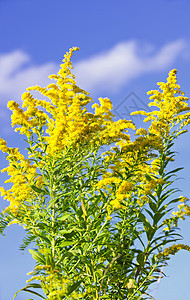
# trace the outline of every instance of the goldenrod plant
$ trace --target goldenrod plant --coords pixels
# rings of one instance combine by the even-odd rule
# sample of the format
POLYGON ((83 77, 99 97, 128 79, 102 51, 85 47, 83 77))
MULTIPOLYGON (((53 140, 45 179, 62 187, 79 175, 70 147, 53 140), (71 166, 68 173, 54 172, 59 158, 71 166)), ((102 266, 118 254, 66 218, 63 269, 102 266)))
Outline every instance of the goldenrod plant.
POLYGON ((0 227, 2 235, 7 226, 16 222, 25 229, 26 235, 21 246, 21 250, 31 246, 30 252, 36 263, 26 286, 16 293, 24 291, 37 295, 41 298, 50 300, 73 299, 99 300, 108 299, 150 299, 149 287, 164 275, 162 268, 173 254, 182 249, 190 251, 190 247, 176 242, 182 238, 177 230, 178 221, 190 215, 189 198, 182 196, 173 196, 179 190, 173 186, 177 172, 182 169, 181 167, 169 171, 168 168, 176 155, 173 149, 174 142, 179 136, 187 131, 185 127, 190 123, 190 109, 187 104, 188 99, 181 90, 177 82, 175 69, 170 72, 166 83, 158 83, 159 89, 150 92, 150 106, 155 106, 156 110, 149 112, 133 112, 145 116, 144 122, 151 122, 148 129, 138 128, 129 120, 113 121, 112 104, 108 98, 99 98, 100 104, 93 104, 94 113, 87 112, 87 106, 93 102, 88 93, 77 86, 72 70, 71 56, 78 48, 74 47, 66 54, 58 74, 49 76, 55 82, 44 88, 38 86, 30 87, 22 96, 22 108, 14 101, 8 101, 8 107, 12 112, 12 127, 17 126, 15 130, 25 137, 28 154, 27 158, 16 148, 10 148, 4 140, 0 138, 0 149, 7 154, 8 166, 0 172, 7 172, 9 179, 4 183, 12 183, 11 189, 1 188, 1 194, 10 204, 1 212, 0 227), (33 91, 41 93, 43 100, 35 99, 33 91), (133 141, 128 130, 133 129, 136 137, 133 141), (105 145, 111 147, 101 155, 101 150, 105 145))

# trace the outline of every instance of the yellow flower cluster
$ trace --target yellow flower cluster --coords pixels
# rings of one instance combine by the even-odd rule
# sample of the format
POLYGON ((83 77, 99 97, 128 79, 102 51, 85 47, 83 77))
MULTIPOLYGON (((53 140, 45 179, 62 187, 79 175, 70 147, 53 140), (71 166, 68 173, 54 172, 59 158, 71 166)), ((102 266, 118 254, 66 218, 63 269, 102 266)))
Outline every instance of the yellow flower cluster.
POLYGON ((146 137, 147 133, 147 130, 143 128, 139 128, 138 130, 137 128, 135 135, 145 135, 146 137))
POLYGON ((95 142, 99 145, 108 144, 127 138, 127 134, 123 132, 128 128, 135 128, 131 121, 121 120, 114 122, 111 118, 115 116, 111 113, 112 103, 108 98, 99 98, 100 106, 96 103, 91 107, 95 109, 95 114, 87 112, 86 105, 90 103, 92 99, 88 96, 89 94, 76 85, 75 77, 71 72, 72 67, 71 58, 74 51, 79 49, 74 46, 64 57, 60 70, 57 75, 50 75, 49 77, 55 80, 57 84, 49 84, 46 89, 39 86, 27 88, 28 92, 24 93, 22 97, 23 104, 22 108, 27 108, 26 112, 20 108, 16 102, 12 101, 8 102, 8 107, 13 111, 12 118, 12 126, 19 125, 15 130, 29 137, 34 133, 38 133, 39 128, 46 128, 46 134, 43 140, 48 144, 47 153, 52 155, 65 149, 67 145, 74 147, 87 143, 90 145, 95 142), (49 100, 36 100, 29 91, 38 91, 49 100), (42 110, 38 109, 42 106, 42 110))
MULTIPOLYGON (((114 176, 112 177, 106 177, 104 174, 103 179, 101 179, 96 185, 96 187, 98 190, 102 188, 106 188, 109 192, 110 188, 107 187, 114 183, 116 188, 115 195, 115 199, 113 199, 110 203, 110 205, 114 208, 118 209, 118 208, 122 207, 121 202, 122 201, 130 196, 130 192, 132 191, 133 187, 134 184, 132 182, 126 181, 114 176)), ((107 175, 109 174, 111 173, 107 173, 107 175)))
MULTIPOLYGON (((135 189, 132 188, 136 183, 140 183, 140 185, 144 187, 144 196, 136 192, 138 194, 138 198, 137 203, 141 206, 150 200, 145 196, 148 194, 159 184, 164 184, 164 181, 161 179, 155 179, 149 182, 143 174, 158 174, 160 164, 160 160, 156 158, 149 165, 145 162, 151 161, 153 156, 148 154, 151 148, 156 149, 163 149, 162 140, 159 138, 156 139, 151 136, 147 136, 138 138, 133 142, 130 141, 130 137, 128 141, 121 140, 115 144, 120 146, 119 159, 117 160, 118 147, 111 147, 116 152, 107 151, 105 154, 105 160, 108 162, 114 162, 114 166, 109 168, 113 170, 113 173, 109 172, 104 172, 103 179, 98 182, 97 186, 98 188, 110 185, 112 183, 116 183, 116 198, 110 202, 115 208, 121 208, 121 202, 125 199, 130 199, 132 191, 135 194, 135 189), (121 178, 118 178, 117 171, 125 177, 126 172, 125 167, 129 168, 128 167, 130 164, 130 171, 133 172, 133 182, 124 181, 121 185, 121 178), (129 189, 123 187, 126 184, 130 185, 129 189), (134 170, 137 168, 138 170, 134 173, 134 170), (122 189, 126 191, 123 194, 122 189)), ((145 135, 147 131, 140 131, 145 135)), ((110 191, 110 190, 107 186, 107 190, 110 191)))
POLYGON ((185 218, 185 216, 190 216, 190 206, 187 204, 185 203, 189 201, 190 200, 186 197, 181 196, 181 198, 180 202, 181 202, 183 203, 178 205, 179 210, 176 212, 171 213, 173 214, 173 215, 178 217, 179 218, 184 220, 185 218))
POLYGON ((172 246, 167 248, 162 252, 157 255, 159 258, 160 256, 169 257, 170 255, 174 255, 179 251, 183 249, 184 250, 186 250, 190 252, 190 246, 182 244, 180 244, 174 245, 176 244, 172 245, 172 246))
POLYGON ((104 178, 98 182, 96 186, 98 187, 96 188, 101 188, 105 186, 110 185, 113 183, 118 184, 121 182, 121 179, 114 177, 106 177, 108 178, 104 178))
POLYGON ((133 187, 133 183, 131 182, 123 181, 119 187, 117 191, 120 195, 121 194, 128 192, 126 191, 131 191, 133 187))
POLYGON ((0 150, 8 153, 9 166, 2 171, 7 171, 11 178, 6 182, 13 182, 12 188, 6 192, 4 188, 1 188, 2 195, 11 203, 9 208, 16 213, 20 204, 32 199, 34 192, 29 186, 34 182, 39 186, 43 186, 43 178, 37 174, 37 167, 42 167, 47 164, 48 156, 52 160, 56 155, 57 159, 69 145, 73 150, 85 145, 91 147, 95 144, 99 146, 130 139, 126 132, 128 128, 136 129, 132 121, 122 120, 115 122, 111 118, 115 116, 111 113, 112 103, 108 98, 99 98, 100 105, 95 104, 91 107, 95 109, 95 113, 88 113, 86 107, 92 100, 87 92, 79 88, 76 84, 75 77, 71 72, 72 67, 71 58, 74 51, 79 49, 75 47, 66 52, 60 70, 57 75, 50 75, 49 77, 57 82, 50 84, 45 88, 38 86, 30 87, 22 96, 22 108, 14 101, 9 101, 8 107, 12 112, 12 126, 18 126, 15 130, 27 136, 29 141, 31 139, 37 142, 38 148, 30 144, 32 153, 29 153, 29 158, 38 157, 38 165, 32 164, 30 160, 24 158, 17 149, 8 148, 4 140, 0 139, 0 150), (41 100, 35 99, 31 93, 32 91, 39 92, 41 95, 46 97, 46 100, 41 100), (46 145, 46 154, 43 156, 39 150, 43 150, 46 145))
POLYGON ((21 126, 17 128, 16 127, 15 132, 20 131, 20 134, 25 134, 29 138, 32 134, 32 130, 35 134, 36 132, 36 127, 39 126, 43 126, 46 122, 46 120, 48 116, 43 111, 38 109, 37 106, 37 100, 33 98, 33 97, 29 92, 25 92, 22 97, 23 103, 22 108, 23 106, 23 108, 28 106, 27 110, 24 113, 24 110, 19 108, 19 104, 14 101, 9 101, 7 106, 11 111, 12 109, 13 113, 11 117, 12 121, 12 128, 16 125, 21 126))
MULTIPOLYGON (((42 288, 46 295, 48 300, 60 300, 67 295, 68 290, 68 286, 73 284, 73 280, 78 280, 77 276, 73 276, 72 280, 62 274, 60 274, 58 270, 52 270, 51 266, 45 265, 47 266, 41 265, 36 265, 33 271, 27 273, 27 275, 33 275, 29 280, 27 280, 27 284, 35 280, 39 280, 41 283, 42 288), (39 272, 40 271, 45 271, 46 275, 34 275, 35 274, 39 272)), ((82 299, 82 295, 81 294, 74 291, 71 295, 69 299, 72 300, 78 299, 82 299)))
MULTIPOLYGON (((183 114, 179 114, 190 110, 187 103, 188 98, 184 97, 184 93, 180 90, 180 86, 177 83, 177 79, 176 74, 178 70, 174 69, 169 72, 169 76, 166 83, 160 82, 156 84, 160 87, 160 90, 151 90, 146 94, 151 95, 149 100, 155 100, 149 103, 149 106, 154 106, 159 109, 151 112, 147 112, 143 111, 132 112, 131 115, 139 114, 147 116, 145 117, 144 122, 152 121, 152 122, 149 128, 149 133, 166 138, 169 136, 172 128, 180 122, 180 129, 187 125, 190 121, 189 116, 190 118, 190 113, 188 112, 183 114)), ((178 130, 177 136, 185 131, 183 130, 178 130)))
POLYGON ((154 175, 158 174, 160 165, 160 160, 161 159, 158 158, 154 159, 151 163, 151 170, 152 174, 156 174, 154 175))
POLYGON ((18 148, 10 148, 6 146, 7 143, 2 139, 0 139, 0 150, 7 153, 7 159, 9 162, 9 166, 1 170, 1 173, 6 172, 11 177, 4 183, 12 183, 12 187, 8 190, 6 190, 2 187, 0 187, 1 196, 5 199, 10 202, 10 206, 5 209, 5 211, 10 211, 16 215, 19 213, 19 209, 22 204, 27 203, 28 210, 30 206, 30 201, 34 195, 34 191, 31 189, 30 185, 35 181, 38 186, 41 186, 43 181, 41 176, 37 175, 36 167, 29 159, 25 159, 23 155, 20 153, 18 148))
POLYGON ((151 180, 147 182, 144 186, 144 188, 143 188, 146 195, 150 193, 151 193, 152 189, 153 191, 157 185, 158 184, 162 184, 162 185, 166 182, 162 179, 153 179, 155 180, 151 180))
MULTIPOLYGON (((161 151, 163 151, 165 146, 164 141, 170 136, 172 128, 180 122, 180 129, 181 129, 190 122, 190 113, 185 111, 190 110, 186 103, 188 98, 183 96, 184 94, 180 89, 180 85, 177 85, 176 71, 175 69, 170 72, 166 83, 158 83, 161 90, 156 90, 148 92, 149 95, 153 95, 149 98, 155 101, 150 103, 150 106, 155 106, 159 109, 148 113, 143 111, 131 113, 133 114, 141 114, 146 116, 145 122, 152 121, 148 131, 146 129, 142 128, 137 129, 135 135, 140 135, 133 143, 130 139, 130 137, 122 139, 115 145, 120 147, 119 161, 116 160, 117 154, 119 150, 115 147, 111 147, 115 152, 108 151, 105 158, 106 162, 115 160, 115 166, 112 168, 115 172, 111 173, 104 173, 113 180, 113 177, 118 177, 117 172, 120 172, 123 176, 125 173, 125 166, 128 167, 128 165, 134 166, 138 166, 138 170, 133 177, 133 184, 138 183, 144 188, 144 194, 138 193, 138 198, 137 203, 141 206, 150 200, 146 195, 154 191, 157 185, 159 184, 163 185, 165 182, 161 179, 156 179, 149 181, 145 178, 144 174, 158 174, 161 162, 159 158, 154 158, 154 154, 150 153, 150 149, 161 151), (152 163, 147 164, 150 160, 152 163)), ((122 193, 119 193, 116 199, 111 202, 119 208, 123 197, 122 193)), ((181 210, 176 214, 189 214, 190 211, 188 206, 186 205, 183 212, 181 210)), ((185 131, 183 130, 178 130, 176 136, 185 131)), ((135 171, 134 170, 131 166, 131 171, 135 171)), ((171 159, 172 162, 175 159, 171 159)))

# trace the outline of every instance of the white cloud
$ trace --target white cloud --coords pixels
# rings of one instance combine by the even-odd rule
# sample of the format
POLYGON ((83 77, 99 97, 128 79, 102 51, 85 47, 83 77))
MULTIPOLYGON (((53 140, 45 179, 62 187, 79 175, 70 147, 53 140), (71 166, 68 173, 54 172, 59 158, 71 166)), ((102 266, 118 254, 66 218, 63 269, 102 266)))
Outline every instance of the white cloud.
MULTIPOLYGON (((169 70, 172 63, 174 63, 179 55, 185 55, 187 46, 187 42, 181 39, 165 45, 161 48, 157 49, 151 45, 147 44, 142 45, 135 40, 119 43, 109 50, 86 59, 75 63, 73 72, 76 76, 77 82, 80 87, 85 89, 90 92, 95 91, 116 92, 132 80, 147 73, 150 73, 163 70, 169 70)), ((57 72, 59 68, 57 64, 50 62, 40 65, 34 65, 29 55, 20 50, 19 50, 6 54, 0 54, 0 104, 4 104, 9 100, 13 99, 16 101, 20 101, 22 93, 24 92, 27 87, 37 84, 43 86, 50 82, 49 75, 57 72)))
POLYGON ((0 57, 0 103, 7 102, 10 98, 18 101, 21 97, 21 95, 27 87, 38 84, 44 86, 51 80, 47 77, 59 69, 55 63, 48 63, 41 65, 32 65, 30 57, 22 51, 18 50, 7 54, 1 54, 0 57))
POLYGON ((79 62, 74 65, 74 70, 79 86, 89 91, 96 89, 103 91, 109 91, 116 92, 121 88, 132 80, 144 74, 167 69, 173 64, 178 56, 186 54, 187 44, 185 40, 181 39, 167 44, 158 50, 153 46, 148 44, 142 45, 134 40, 117 44, 111 49, 87 59, 79 62))

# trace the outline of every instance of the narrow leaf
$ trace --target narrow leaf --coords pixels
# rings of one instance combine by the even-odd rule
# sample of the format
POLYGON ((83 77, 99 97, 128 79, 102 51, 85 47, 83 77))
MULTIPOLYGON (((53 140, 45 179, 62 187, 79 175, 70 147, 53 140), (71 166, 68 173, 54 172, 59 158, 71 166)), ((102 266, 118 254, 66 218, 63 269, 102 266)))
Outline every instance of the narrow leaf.
POLYGON ((59 246, 64 247, 72 245, 76 242, 73 241, 62 241, 59 245, 59 246))
POLYGON ((40 263, 45 265, 45 263, 46 261, 44 256, 38 252, 31 249, 29 249, 29 252, 36 261, 40 263))
POLYGON ((71 295, 71 293, 77 289, 80 285, 82 281, 79 281, 73 284, 73 285, 68 288, 68 291, 67 296, 71 295))
POLYGON ((47 299, 38 293, 27 289, 28 288, 28 284, 27 286, 23 288, 16 292, 13 298, 13 300, 14 300, 17 295, 20 291, 25 291, 36 295, 42 298, 43 299, 47 299))
POLYGON ((65 213, 60 217, 58 219, 59 221, 63 221, 67 219, 67 218, 71 216, 71 214, 69 213, 65 213))
POLYGON ((31 188, 36 192, 42 194, 46 194, 46 193, 43 189, 39 188, 34 185, 30 185, 31 188))

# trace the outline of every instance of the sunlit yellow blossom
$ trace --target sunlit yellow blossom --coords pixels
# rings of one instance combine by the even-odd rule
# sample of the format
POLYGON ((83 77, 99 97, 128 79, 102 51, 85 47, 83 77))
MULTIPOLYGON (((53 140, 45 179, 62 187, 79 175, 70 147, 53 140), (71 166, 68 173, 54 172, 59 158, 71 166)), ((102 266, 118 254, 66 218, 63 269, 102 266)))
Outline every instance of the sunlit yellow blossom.
MULTIPOLYGON (((149 106, 154 106, 159 109, 151 112, 140 111, 131 113, 131 115, 141 114, 146 116, 143 122, 152 121, 149 129, 149 133, 167 138, 171 132, 172 128, 180 122, 180 129, 181 129, 189 123, 190 112, 187 112, 186 111, 190 110, 187 103, 188 98, 183 96, 185 94, 180 90, 180 86, 176 83, 177 79, 176 75, 177 71, 174 69, 169 72, 169 76, 166 83, 160 82, 162 83, 157 83, 161 90, 151 90, 146 94, 151 95, 149 100, 155 100, 149 103, 149 106), (182 112, 186 112, 180 115, 178 114, 182 112)), ((178 130, 178 136, 182 131, 182 130, 178 130)))
POLYGON ((135 135, 147 135, 147 130, 143 128, 139 128, 138 130, 137 128, 135 135))
POLYGON ((110 204, 112 207, 117 209, 121 207, 121 205, 118 199, 114 199, 116 200, 112 200, 110 203, 110 204))
POLYGON ((163 256, 169 257, 167 256, 171 255, 174 255, 179 251, 183 249, 184 250, 186 250, 190 252, 190 246, 182 244, 175 245, 174 243, 174 245, 168 248, 167 248, 162 252, 158 254, 158 257, 163 256))

